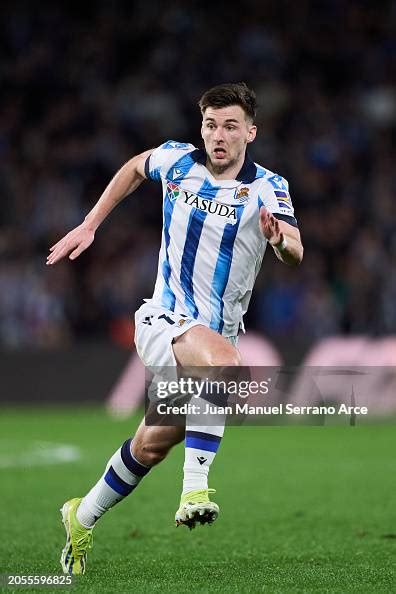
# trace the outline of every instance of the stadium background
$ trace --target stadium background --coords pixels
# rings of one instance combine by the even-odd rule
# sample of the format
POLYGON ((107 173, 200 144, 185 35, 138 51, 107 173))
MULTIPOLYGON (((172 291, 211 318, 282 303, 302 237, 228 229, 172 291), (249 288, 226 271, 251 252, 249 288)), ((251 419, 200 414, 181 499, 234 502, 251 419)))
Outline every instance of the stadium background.
MULTIPOLYGON (((396 332, 395 134, 396 128, 396 2, 344 1, 259 2, 247 0, 232 10, 228 2, 125 2, 98 1, 90 4, 7 2, 1 3, 0 70, 0 349, 2 452, 27 440, 73 439, 97 464, 84 468, 92 481, 131 424, 113 424, 99 408, 77 420, 71 409, 58 414, 39 408, 13 410, 9 405, 47 401, 58 405, 77 400, 101 403, 130 355, 130 315, 153 290, 161 231, 160 187, 148 182, 116 209, 98 232, 94 245, 76 263, 63 262, 50 269, 44 267, 48 247, 83 219, 119 166, 132 155, 170 138, 199 144, 200 115, 196 103, 205 88, 220 82, 244 80, 259 95, 258 137, 250 151, 254 159, 288 179, 305 247, 304 263, 296 270, 282 266, 267 252, 245 324, 270 340, 289 363, 299 363, 310 348, 328 336, 392 337, 396 332), (109 443, 94 451, 88 449, 96 431, 107 432, 109 443), (81 436, 91 422, 93 436, 81 436)), ((338 484, 343 476, 346 502, 348 489, 367 489, 367 500, 359 507, 383 533, 391 533, 389 508, 375 500, 373 480, 381 480, 378 498, 394 490, 394 464, 391 455, 393 439, 389 426, 358 446, 343 434, 334 439, 347 440, 351 462, 340 469, 334 458, 329 474, 338 484), (363 450, 371 461, 362 476, 356 471, 363 450), (379 450, 367 447, 374 439, 379 450)), ((371 585, 356 591, 375 591, 375 584, 383 578, 381 591, 391 591, 389 565, 375 567, 377 550, 388 560, 391 540, 378 542, 373 537, 361 567, 352 560, 342 576, 357 588, 363 571, 371 585)), ((309 470, 303 459, 307 451, 319 447, 317 464, 334 449, 333 437, 300 436, 300 464, 293 458, 288 461, 302 476, 309 470)), ((50 491, 41 503, 52 507, 54 498, 63 498, 65 476, 77 481, 70 466, 57 467, 58 492, 50 491)), ((4 484, 12 509, 16 510, 13 493, 23 470, 8 469, 4 484)), ((319 481, 305 485, 323 501, 326 480, 319 470, 319 481)), ((15 553, 19 559, 24 540, 19 524, 15 523, 15 553)), ((38 555, 31 571, 57 572, 38 555)), ((38 482, 22 474, 35 497, 44 497, 38 482)), ((270 560, 274 568, 287 565, 288 550, 270 560)), ((337 574, 330 579, 322 567, 323 588, 337 587, 337 574)), ((53 486, 54 475, 40 469, 44 484, 53 486)), ((299 586, 313 590, 316 582, 305 579, 299 586)), ((277 506, 270 520, 276 523, 282 511, 277 506)), ((276 445, 294 443, 291 433, 276 445)), ((256 447, 256 438, 246 433, 245 440, 256 447)), ((24 519, 34 532, 37 528, 30 516, 24 519)), ((329 569, 343 562, 330 557, 329 569)), ((337 541, 340 548, 345 539, 340 528, 337 541)), ((284 473, 282 487, 292 488, 284 473)), ((278 584, 281 592, 290 584, 286 581, 278 584)), ((313 536, 305 525, 307 544, 313 536)), ((233 439, 228 446, 238 456, 233 439)), ((59 533, 53 530, 53 541, 58 543, 59 533)))
POLYGON ((247 322, 274 339, 291 339, 299 346, 302 328, 309 343, 330 333, 391 333, 396 331, 395 231, 395 54, 395 3, 343 2, 245 2, 243 11, 231 11, 221 1, 207 11, 197 2, 172 2, 165 11, 161 2, 86 3, 74 12, 58 3, 45 3, 40 11, 30 4, 2 4, 1 99, 1 208, 0 341, 5 348, 59 348, 86 341, 108 340, 112 323, 131 314, 153 290, 160 236, 161 204, 157 185, 148 183, 112 214, 109 222, 98 232, 95 247, 72 266, 64 263, 51 270, 42 269, 49 245, 82 220, 119 166, 133 154, 170 138, 199 143, 200 115, 196 103, 204 89, 219 82, 244 80, 256 90, 261 108, 258 117, 259 135, 250 152, 257 161, 288 178, 305 246, 305 263, 295 271, 276 264, 271 254, 267 254, 247 322))

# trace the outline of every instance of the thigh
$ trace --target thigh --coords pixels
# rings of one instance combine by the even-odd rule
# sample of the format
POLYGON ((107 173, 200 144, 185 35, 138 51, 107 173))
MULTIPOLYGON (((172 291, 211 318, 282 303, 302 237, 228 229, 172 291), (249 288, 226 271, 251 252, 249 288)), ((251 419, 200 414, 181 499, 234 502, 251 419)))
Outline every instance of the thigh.
POLYGON ((174 338, 173 343, 173 350, 176 361, 183 368, 191 367, 232 366, 237 366, 241 364, 239 352, 235 346, 227 339, 203 325, 197 325, 185 331, 182 335, 174 338))

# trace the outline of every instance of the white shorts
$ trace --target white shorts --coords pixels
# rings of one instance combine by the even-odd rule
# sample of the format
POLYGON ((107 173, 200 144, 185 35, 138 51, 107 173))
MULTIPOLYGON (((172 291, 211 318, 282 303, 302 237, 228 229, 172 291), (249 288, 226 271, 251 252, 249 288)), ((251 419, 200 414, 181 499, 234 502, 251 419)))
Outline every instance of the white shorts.
MULTIPOLYGON (((152 303, 151 301, 147 301, 135 312, 135 343, 137 352, 143 363, 147 367, 167 367, 176 366, 176 362, 172 346, 173 340, 191 328, 198 325, 203 325, 201 322, 184 314, 175 313, 152 303)), ((231 344, 236 345, 236 337, 227 337, 231 344)))
POLYGON ((154 305, 150 302, 146 302, 135 312, 135 343, 137 352, 143 363, 147 367, 161 367, 176 366, 176 362, 173 351, 172 344, 173 340, 191 328, 202 323, 184 314, 177 314, 160 306, 154 305))

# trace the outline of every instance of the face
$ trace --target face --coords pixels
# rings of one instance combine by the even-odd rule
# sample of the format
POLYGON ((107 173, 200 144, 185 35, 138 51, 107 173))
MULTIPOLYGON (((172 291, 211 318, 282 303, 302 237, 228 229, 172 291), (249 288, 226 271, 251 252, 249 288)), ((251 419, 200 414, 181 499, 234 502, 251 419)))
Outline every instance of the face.
POLYGON ((247 117, 243 109, 238 105, 234 105, 222 108, 217 108, 207 107, 203 115, 201 134, 204 141, 205 147, 211 167, 215 173, 222 173, 231 168, 238 165, 241 167, 244 161, 247 143, 252 142, 256 135, 256 128, 247 117))

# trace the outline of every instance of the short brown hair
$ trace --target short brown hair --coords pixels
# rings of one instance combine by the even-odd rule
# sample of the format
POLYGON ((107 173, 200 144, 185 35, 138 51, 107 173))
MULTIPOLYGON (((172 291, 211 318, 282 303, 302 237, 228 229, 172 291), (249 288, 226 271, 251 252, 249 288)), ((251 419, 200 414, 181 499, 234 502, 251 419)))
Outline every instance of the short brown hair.
POLYGON ((203 114, 208 107, 219 108, 235 105, 239 105, 244 110, 246 115, 253 121, 255 120, 257 105, 255 92, 249 88, 243 81, 239 83, 228 83, 218 85, 208 90, 203 94, 198 103, 202 114, 203 114))

